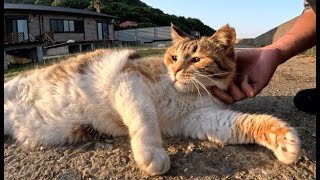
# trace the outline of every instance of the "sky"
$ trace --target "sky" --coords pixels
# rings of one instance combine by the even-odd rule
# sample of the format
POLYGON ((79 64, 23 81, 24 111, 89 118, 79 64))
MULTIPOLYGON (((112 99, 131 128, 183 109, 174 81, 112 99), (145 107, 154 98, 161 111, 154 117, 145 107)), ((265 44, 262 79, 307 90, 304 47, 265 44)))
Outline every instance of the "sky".
POLYGON ((200 19, 205 24, 216 30, 220 27, 227 23, 236 29, 237 38, 253 38, 301 14, 304 8, 303 4, 304 0, 218 0, 146 0, 140 0, 153 8, 157 8, 161 10, 165 13, 175 15, 200 19))

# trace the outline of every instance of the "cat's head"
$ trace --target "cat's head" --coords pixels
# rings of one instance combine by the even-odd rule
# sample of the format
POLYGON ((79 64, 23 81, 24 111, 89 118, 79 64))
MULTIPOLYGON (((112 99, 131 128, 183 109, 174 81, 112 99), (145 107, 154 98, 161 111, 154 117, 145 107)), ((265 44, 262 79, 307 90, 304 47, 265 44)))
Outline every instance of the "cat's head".
POLYGON ((235 30, 227 24, 222 27, 209 37, 201 37, 199 40, 191 37, 176 27, 172 23, 171 28, 171 34, 173 43, 171 47, 168 48, 165 54, 164 63, 167 68, 168 74, 174 86, 178 91, 183 92, 197 91, 198 88, 203 90, 203 87, 208 88, 214 86, 224 90, 228 87, 235 75, 235 60, 234 45, 236 38, 235 30))

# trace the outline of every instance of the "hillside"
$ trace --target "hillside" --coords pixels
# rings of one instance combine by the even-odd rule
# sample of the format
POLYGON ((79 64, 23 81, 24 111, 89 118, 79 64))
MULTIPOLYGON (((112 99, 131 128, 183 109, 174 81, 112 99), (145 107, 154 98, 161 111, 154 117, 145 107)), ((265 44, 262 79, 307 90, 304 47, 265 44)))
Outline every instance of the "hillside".
POLYGON ((144 3, 139 0, 5 0, 5 2, 10 3, 21 3, 30 4, 45 5, 66 7, 82 9, 86 9, 120 17, 115 23, 115 29, 124 29, 119 27, 119 24, 125 21, 134 21, 138 23, 138 28, 144 27, 165 26, 169 26, 171 22, 173 23, 185 32, 189 33, 192 31, 198 31, 202 35, 212 35, 215 30, 208 26, 202 23, 199 19, 193 18, 187 18, 179 16, 167 14, 158 9, 151 7, 144 3))

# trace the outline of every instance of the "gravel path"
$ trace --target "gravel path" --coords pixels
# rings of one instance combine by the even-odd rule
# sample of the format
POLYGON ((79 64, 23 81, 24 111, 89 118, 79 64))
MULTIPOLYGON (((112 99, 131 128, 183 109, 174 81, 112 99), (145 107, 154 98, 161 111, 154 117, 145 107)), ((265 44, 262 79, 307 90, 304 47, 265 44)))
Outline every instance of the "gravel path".
POLYGON ((297 110, 293 103, 293 97, 300 89, 315 87, 315 58, 299 56, 279 67, 268 87, 257 97, 233 104, 232 108, 237 110, 255 113, 267 113, 283 119, 293 126, 297 128, 302 144, 302 156, 294 165, 285 165, 276 160, 272 152, 258 145, 230 145, 222 147, 211 142, 180 138, 164 138, 164 144, 171 159, 171 168, 168 173, 163 176, 149 177, 142 173, 135 165, 131 151, 128 137, 103 139, 77 145, 45 149, 30 150, 21 147, 9 137, 5 137, 4 146, 4 179, 58 179, 62 180, 81 179, 315 179, 316 175, 316 116, 306 114, 297 110))

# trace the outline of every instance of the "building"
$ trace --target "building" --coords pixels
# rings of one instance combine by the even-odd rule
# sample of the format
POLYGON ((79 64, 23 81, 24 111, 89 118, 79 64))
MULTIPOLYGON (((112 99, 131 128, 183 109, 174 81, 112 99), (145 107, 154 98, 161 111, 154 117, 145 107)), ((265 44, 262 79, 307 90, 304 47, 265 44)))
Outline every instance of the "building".
POLYGON ((5 43, 15 43, 25 41, 32 41, 37 39, 41 39, 41 37, 47 37, 46 40, 55 42, 53 43, 65 42, 69 40, 78 41, 89 41, 110 39, 114 39, 113 27, 112 23, 116 17, 87 10, 83 10, 70 8, 60 7, 44 6, 24 4, 12 4, 4 3, 4 17, 5 43), (49 35, 51 39, 47 39, 49 35))
POLYGON ((8 69, 8 61, 5 54, 9 54, 22 57, 28 57, 42 62, 43 54, 50 55, 67 54, 73 52, 82 52, 82 50, 94 50, 94 42, 102 42, 114 40, 114 33, 113 22, 117 17, 92 11, 70 8, 60 7, 44 6, 24 4, 14 4, 4 3, 4 69, 8 69))

